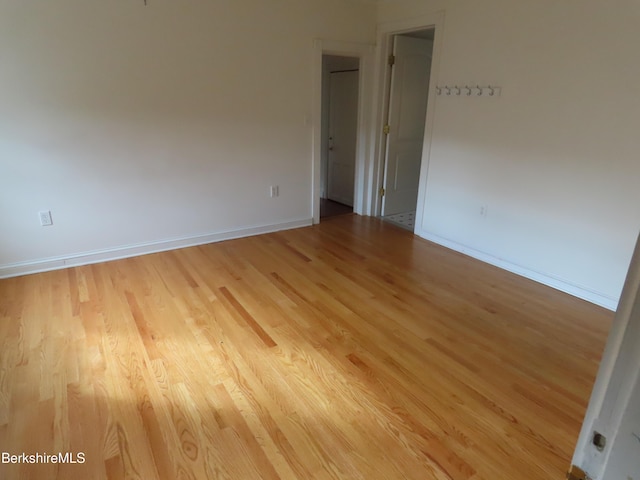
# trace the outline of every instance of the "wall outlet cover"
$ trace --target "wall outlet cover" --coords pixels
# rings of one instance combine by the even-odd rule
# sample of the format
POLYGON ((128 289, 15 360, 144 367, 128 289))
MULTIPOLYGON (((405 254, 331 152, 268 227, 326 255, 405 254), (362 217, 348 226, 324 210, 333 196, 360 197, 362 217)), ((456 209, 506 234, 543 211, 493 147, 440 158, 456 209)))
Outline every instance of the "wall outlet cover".
POLYGON ((52 219, 51 212, 47 210, 48 211, 40 211, 39 213, 39 217, 41 226, 49 226, 53 225, 52 219))

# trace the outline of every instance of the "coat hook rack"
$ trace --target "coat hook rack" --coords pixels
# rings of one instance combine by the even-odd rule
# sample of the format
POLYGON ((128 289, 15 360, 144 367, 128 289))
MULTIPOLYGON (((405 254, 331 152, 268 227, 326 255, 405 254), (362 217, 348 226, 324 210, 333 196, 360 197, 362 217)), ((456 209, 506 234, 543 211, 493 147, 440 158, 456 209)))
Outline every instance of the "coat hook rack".
POLYGON ((501 86, 489 85, 484 86, 478 85, 462 85, 458 84, 456 85, 437 85, 435 89, 437 96, 453 96, 460 97, 458 96, 469 97, 473 96, 482 97, 499 97, 501 94, 501 86))

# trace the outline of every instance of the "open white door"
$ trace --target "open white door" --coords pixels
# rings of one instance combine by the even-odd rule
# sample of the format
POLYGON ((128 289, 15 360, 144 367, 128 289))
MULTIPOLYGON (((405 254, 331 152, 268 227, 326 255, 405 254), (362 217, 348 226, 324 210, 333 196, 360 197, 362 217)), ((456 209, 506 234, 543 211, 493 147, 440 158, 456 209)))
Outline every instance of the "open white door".
POLYGON ((611 450, 602 475, 600 478, 605 479, 618 480, 640 480, 640 383, 636 374, 635 384, 628 404, 622 416, 620 427, 615 436, 611 445, 611 450))
POLYGON ((331 72, 330 78, 329 131, 328 164, 327 197, 330 199, 353 207, 354 199, 355 164, 356 154, 358 99, 358 91, 359 71, 344 71, 342 72, 331 72))
POLYGON ((433 40, 400 35, 395 35, 393 49, 394 61, 391 75, 387 145, 384 179, 384 192, 382 211, 384 216, 407 212, 411 212, 416 210, 426 115, 433 46, 433 40))
POLYGON ((639 238, 630 266, 616 314, 603 356, 572 463, 587 474, 582 477, 597 480, 640 480, 640 240, 639 238))

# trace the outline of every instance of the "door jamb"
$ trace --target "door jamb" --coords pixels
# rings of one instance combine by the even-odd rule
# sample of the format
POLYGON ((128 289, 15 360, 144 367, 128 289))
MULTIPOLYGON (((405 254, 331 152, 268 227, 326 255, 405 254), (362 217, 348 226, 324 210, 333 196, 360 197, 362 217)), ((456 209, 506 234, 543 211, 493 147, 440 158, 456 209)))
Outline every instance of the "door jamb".
POLYGON ((384 158, 386 147, 386 142, 383 128, 387 113, 386 108, 386 97, 389 87, 390 77, 387 70, 387 61, 392 45, 393 35, 431 28, 435 28, 435 32, 426 117, 420 173, 414 232, 418 234, 424 231, 423 223, 430 153, 435 111, 436 89, 443 36, 444 18, 444 11, 440 11, 406 20, 380 24, 377 42, 378 50, 376 81, 376 104, 375 117, 372 123, 375 127, 375 159, 372 168, 372 179, 370 204, 371 208, 370 214, 374 216, 380 216, 382 200, 379 194, 384 182, 384 158))
POLYGON ((373 86, 371 80, 373 76, 373 61, 375 46, 368 44, 317 39, 313 43, 313 66, 312 145, 312 183, 311 214, 314 224, 320 223, 320 186, 321 164, 321 141, 322 89, 322 55, 333 55, 357 57, 359 62, 358 123, 357 129, 354 196, 354 212, 358 214, 367 214, 370 209, 369 200, 371 196, 370 189, 373 185, 372 177, 370 173, 371 162, 367 160, 372 157, 373 148, 373 138, 370 125, 371 115, 371 103, 369 99, 373 98, 373 86))

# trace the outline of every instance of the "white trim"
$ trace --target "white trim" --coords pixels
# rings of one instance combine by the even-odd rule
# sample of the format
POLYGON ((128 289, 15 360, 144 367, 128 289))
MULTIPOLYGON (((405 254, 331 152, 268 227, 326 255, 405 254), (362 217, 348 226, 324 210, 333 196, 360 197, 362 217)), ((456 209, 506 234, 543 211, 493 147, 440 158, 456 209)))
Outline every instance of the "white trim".
POLYGON ((322 80, 322 58, 323 54, 355 57, 359 58, 358 131, 356 145, 356 155, 354 201, 354 212, 358 214, 368 214, 370 207, 368 201, 370 194, 371 182, 367 181, 371 155, 373 148, 369 122, 371 117, 370 111, 371 107, 372 87, 371 83, 374 46, 369 44, 318 39, 313 41, 313 102, 312 115, 313 119, 312 146, 312 197, 311 201, 312 209, 311 214, 314 223, 319 223, 320 219, 321 150, 322 80))
POLYGON ((274 224, 262 225, 227 231, 141 243, 113 248, 86 252, 64 256, 53 257, 32 261, 0 265, 0 279, 47 271, 108 261, 170 250, 256 235, 308 226, 312 224, 312 219, 308 218, 274 224))
POLYGON ((376 70, 375 101, 372 123, 375 129, 375 159, 372 167, 371 178, 372 186, 369 199, 371 203, 370 215, 377 216, 381 215, 381 200, 378 194, 379 190, 383 185, 385 146, 384 136, 382 130, 385 120, 386 110, 386 103, 384 99, 388 90, 387 57, 391 48, 392 35, 430 28, 435 28, 435 32, 426 117, 416 213, 415 231, 422 229, 423 216, 426 198, 426 191, 431 144, 435 113, 436 100, 435 90, 438 80, 438 74, 443 40, 445 11, 439 11, 429 14, 420 16, 405 20, 383 23, 378 26, 378 54, 376 70))
POLYGON ((456 242, 426 231, 416 231, 415 234, 425 239, 437 244, 508 271, 582 299, 615 312, 618 304, 618 299, 602 293, 596 292, 580 285, 576 285, 558 277, 535 271, 523 266, 475 249, 466 246, 456 242))

